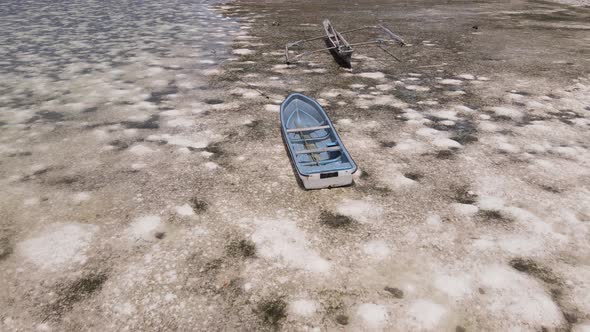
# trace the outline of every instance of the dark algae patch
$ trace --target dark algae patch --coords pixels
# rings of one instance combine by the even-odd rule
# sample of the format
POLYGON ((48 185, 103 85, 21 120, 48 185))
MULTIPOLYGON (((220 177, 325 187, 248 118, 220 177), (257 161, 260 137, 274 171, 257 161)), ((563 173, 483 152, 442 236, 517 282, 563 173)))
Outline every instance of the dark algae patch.
POLYGON ((208 203, 205 201, 201 200, 196 197, 193 197, 190 201, 191 206, 195 212, 200 213, 205 212, 208 208, 208 203))
POLYGON ((22 152, 12 153, 7 156, 9 157, 16 157, 31 156, 32 154, 32 152, 28 151, 24 151, 26 152, 22 152))
POLYGON ((384 142, 380 142, 380 145, 385 148, 392 148, 396 146, 398 144, 394 141, 382 141, 384 142))
POLYGON ((244 239, 239 240, 234 240, 230 242, 226 248, 227 253, 231 256, 236 257, 241 257, 245 258, 254 257, 256 253, 256 246, 252 241, 244 239))
POLYGON ((367 171, 363 170, 361 170, 360 178, 362 179, 366 179, 370 177, 370 175, 367 171))
POLYGON ((392 295, 396 298, 400 299, 403 298, 404 294, 402 290, 398 288, 386 286, 384 289, 386 291, 392 295))
POLYGON ((152 115, 148 120, 144 121, 125 121, 121 123, 127 128, 140 129, 158 129, 159 127, 159 122, 158 124, 159 116, 157 115, 152 115))
POLYGON ((161 104, 166 97, 170 95, 178 93, 178 87, 175 85, 170 85, 163 90, 151 92, 150 97, 145 101, 151 102, 157 104, 161 104))
POLYGON ((224 263, 223 259, 219 258, 215 258, 205 263, 202 269, 201 268, 201 272, 207 273, 213 271, 215 271, 223 267, 224 263))
POLYGON ((220 99, 206 99, 205 102, 206 104, 213 105, 222 104, 224 101, 220 99))
POLYGON ((336 322, 341 325, 347 325, 349 324, 349 320, 348 316, 341 314, 340 314, 335 317, 336 322))
POLYGON ((264 324, 272 326, 278 328, 280 321, 286 317, 286 309, 287 303, 280 296, 275 298, 271 298, 264 300, 260 303, 258 305, 256 310, 257 314, 264 324))
POLYGON ((40 111, 35 113, 36 115, 32 117, 28 120, 26 122, 27 124, 35 122, 39 120, 43 120, 51 122, 56 122, 61 121, 64 119, 64 115, 62 113, 51 111, 40 111))
POLYGON ((405 177, 415 181, 418 181, 424 177, 424 175, 420 173, 416 172, 409 172, 404 174, 405 177))
POLYGON ((109 143, 109 145, 114 146, 116 150, 123 150, 129 147, 129 145, 128 143, 121 140, 114 140, 109 143))
POLYGON ((480 210, 477 215, 477 219, 482 222, 499 223, 508 223, 514 221, 502 213, 500 211, 494 210, 480 210))
POLYGON ((477 131, 473 122, 466 120, 461 121, 456 121, 455 125, 451 127, 455 134, 449 138, 454 140, 463 145, 476 142, 478 142, 477 131))
POLYGON ((97 111, 98 109, 98 107, 90 107, 85 109, 81 112, 84 113, 92 113, 97 111))
POLYGON ((450 150, 440 150, 442 151, 438 151, 435 155, 436 158, 439 159, 445 160, 448 159, 453 159, 454 155, 454 151, 450 150))
POLYGON ((48 305, 47 309, 46 309, 48 317, 60 317, 71 309, 75 304, 91 297, 95 293, 101 290, 104 283, 108 278, 105 273, 91 273, 63 287, 57 291, 58 297, 56 301, 48 305))
POLYGON ((460 203, 465 204, 474 204, 477 200, 477 194, 476 194, 467 187, 460 187, 455 189, 455 193, 454 200, 460 203))
POLYGON ((521 258, 515 258, 508 263, 515 269, 521 272, 528 274, 549 284, 559 284, 559 278, 548 268, 542 266, 538 263, 531 259, 521 258))
POLYGON ((6 258, 13 252, 13 248, 12 247, 9 239, 5 237, 1 237, 0 240, 0 261, 4 260, 6 258))
POLYGON ((347 216, 342 215, 333 213, 328 211, 322 211, 320 215, 320 220, 321 224, 325 225, 332 228, 345 228, 350 227, 354 223, 353 219, 347 216))

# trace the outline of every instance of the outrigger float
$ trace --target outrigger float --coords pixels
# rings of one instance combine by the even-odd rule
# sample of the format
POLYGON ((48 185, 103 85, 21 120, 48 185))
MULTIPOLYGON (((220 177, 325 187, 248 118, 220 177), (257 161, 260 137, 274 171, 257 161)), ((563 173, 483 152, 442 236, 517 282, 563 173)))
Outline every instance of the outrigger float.
POLYGON ((345 68, 352 68, 351 62, 352 54, 354 50, 353 46, 376 46, 398 61, 401 61, 397 57, 387 50, 384 46, 392 44, 396 44, 403 47, 405 43, 401 37, 394 33, 388 28, 381 24, 374 26, 369 26, 338 32, 329 20, 325 19, 323 22, 324 31, 324 35, 312 38, 299 40, 285 45, 285 53, 286 63, 288 64, 302 57, 328 50, 338 64, 345 68), (388 39, 381 38, 350 44, 343 36, 343 34, 360 31, 363 30, 375 30, 384 32, 388 39), (326 47, 297 54, 291 57, 289 55, 291 48, 302 47, 303 44, 320 39, 324 40, 326 47))
POLYGON ((288 150, 292 164, 305 189, 317 189, 345 186, 353 184, 353 173, 357 170, 357 166, 348 153, 329 118, 317 101, 302 94, 293 93, 284 100, 280 107, 280 116, 282 136, 288 150))

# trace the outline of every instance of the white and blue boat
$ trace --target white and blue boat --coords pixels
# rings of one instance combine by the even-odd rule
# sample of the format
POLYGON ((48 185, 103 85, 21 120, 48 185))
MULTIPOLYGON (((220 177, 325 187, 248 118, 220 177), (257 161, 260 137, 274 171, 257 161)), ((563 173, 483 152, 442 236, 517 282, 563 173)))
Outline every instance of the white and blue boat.
POLYGON ((353 181, 353 173, 357 170, 357 166, 350 156, 327 115, 317 101, 302 94, 293 93, 284 100, 280 108, 280 115, 282 135, 288 150, 293 165, 305 189, 319 189, 351 185, 353 181))

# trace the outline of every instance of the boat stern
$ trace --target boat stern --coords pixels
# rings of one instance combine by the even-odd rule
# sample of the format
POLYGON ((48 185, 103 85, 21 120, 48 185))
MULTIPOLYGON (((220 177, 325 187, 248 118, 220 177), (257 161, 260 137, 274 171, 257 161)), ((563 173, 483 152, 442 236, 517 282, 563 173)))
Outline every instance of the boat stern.
POLYGON ((343 170, 334 172, 322 173, 318 173, 307 175, 299 175, 303 185, 305 189, 320 189, 338 187, 347 186, 353 184, 353 178, 354 168, 349 170, 343 170))

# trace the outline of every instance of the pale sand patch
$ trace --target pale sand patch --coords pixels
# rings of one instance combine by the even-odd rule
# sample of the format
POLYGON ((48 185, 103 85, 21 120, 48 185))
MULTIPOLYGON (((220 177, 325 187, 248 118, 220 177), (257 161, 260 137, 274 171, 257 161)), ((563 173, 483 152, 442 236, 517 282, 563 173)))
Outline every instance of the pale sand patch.
POLYGON ((33 198, 28 198, 23 201, 23 205, 28 207, 30 206, 34 206, 39 204, 40 203, 40 199, 37 197, 31 197, 33 198))
POLYGON ((514 119, 518 119, 522 117, 522 112, 513 108, 507 107, 488 107, 487 109, 493 112, 498 116, 503 116, 508 117, 514 119))
POLYGON ((174 119, 167 122, 166 125, 169 127, 191 127, 195 125, 195 120, 188 118, 183 117, 179 117, 179 118, 174 119))
POLYGON ((491 122, 485 121, 481 121, 478 125, 478 129, 479 129, 486 132, 495 132, 501 130, 501 127, 491 122))
POLYGON ((385 306, 371 303, 362 303, 357 309, 356 314, 361 320, 365 328, 374 329, 379 329, 383 327, 387 323, 388 315, 387 310, 385 306))
POLYGON ((433 145, 439 148, 447 149, 452 148, 461 148, 462 146, 460 143, 454 140, 446 138, 435 138, 432 142, 433 145))
POLYGON ((444 306, 427 299, 419 299, 414 301, 404 310, 406 317, 410 318, 408 322, 410 326, 417 330, 440 330, 443 320, 448 315, 448 311, 444 306))
POLYGON ((551 299, 545 290, 538 282, 523 274, 506 266, 500 265, 491 265, 481 270, 480 277, 480 283, 488 290, 484 305, 487 309, 487 313, 494 319, 498 319, 509 324, 528 326, 534 325, 539 326, 556 327, 563 323, 563 316, 557 306, 551 299), (520 296, 514 296, 516 291, 520 296))
POLYGON ((471 108, 464 105, 456 105, 452 107, 457 111, 457 112, 470 114, 471 113, 475 112, 475 110, 471 108))
POLYGON ((445 91, 444 94, 450 96, 461 96, 466 94, 466 92, 461 90, 457 90, 453 91, 445 91))
POLYGON ((152 241, 156 240, 156 233, 164 231, 164 224, 162 224, 160 217, 156 215, 146 216, 137 218, 131 223, 127 230, 128 237, 134 241, 152 241))
POLYGON ((468 295, 472 292, 471 279, 468 275, 447 275, 443 274, 435 277, 434 284, 438 290, 455 299, 459 299, 464 297, 468 295))
POLYGON ((183 204, 185 205, 177 206, 176 205, 175 210, 178 215, 185 216, 192 216, 195 214, 193 208, 188 204, 183 204))
POLYGON ((17 251, 30 261, 43 269, 53 270, 72 267, 74 265, 83 264, 87 261, 86 252, 94 235, 99 230, 98 226, 87 224, 70 223, 66 224, 52 224, 35 237, 24 241, 17 244, 17 251))
POLYGON ((237 88, 230 90, 230 94, 235 95, 239 95, 243 97, 243 98, 250 99, 256 98, 261 96, 259 92, 255 90, 251 89, 241 88, 237 88))
POLYGON ((582 322, 584 323, 577 324, 573 327, 572 332, 590 332, 590 321, 585 321, 587 322, 582 322))
POLYGON ((222 73, 222 70, 220 69, 207 69, 202 71, 203 75, 207 76, 211 76, 218 75, 222 73))
POLYGON ((310 317, 314 315, 317 311, 320 305, 316 301, 305 299, 299 299, 289 303, 288 311, 293 314, 297 316, 304 317, 310 317))
POLYGON ((458 120, 457 114, 455 111, 451 110, 438 110, 434 111, 431 111, 430 114, 439 118, 447 119, 452 120, 458 120))
POLYGON ((405 88, 409 90, 420 92, 426 92, 431 90, 429 89, 431 88, 417 85, 406 85, 405 88))
POLYGON ((339 125, 347 126, 348 125, 354 124, 353 123, 352 119, 346 118, 342 119, 340 119, 335 122, 339 125))
POLYGON ((271 112, 279 112, 280 110, 280 105, 269 104, 265 104, 267 105, 264 105, 265 110, 271 112))
POLYGON ((195 139, 191 139, 181 136, 171 135, 167 134, 161 135, 151 135, 146 138, 147 141, 159 142, 164 141, 168 144, 183 147, 193 148, 198 149, 207 147, 210 141, 210 139, 214 139, 219 137, 218 135, 212 134, 205 132, 203 132, 197 135, 193 135, 195 139))
POLYGON ((365 98, 359 98, 354 101, 356 105, 361 108, 368 108, 375 105, 384 106, 390 106, 398 108, 405 108, 408 106, 406 103, 395 97, 390 95, 375 96, 371 95, 366 95, 365 98))
POLYGON ((461 79, 470 80, 474 80, 475 78, 475 76, 470 74, 459 74, 461 75, 457 75, 456 77, 461 79))
POLYGON ((139 170, 145 168, 147 165, 144 163, 133 163, 131 166, 132 169, 135 170, 139 170))
POLYGON ((130 152, 136 155, 141 156, 155 152, 152 149, 144 145, 138 144, 140 145, 135 145, 129 149, 129 153, 130 152))
POLYGON ((426 220, 426 224, 436 229, 440 228, 442 225, 442 218, 438 215, 429 215, 426 220))
POLYGON ((470 204, 453 203, 452 202, 451 207, 455 212, 456 214, 464 216, 472 216, 476 214, 479 210, 477 206, 470 204))
POLYGON ((257 248, 257 253, 262 257, 271 260, 279 267, 288 267, 305 270, 316 273, 325 273, 329 271, 331 267, 329 262, 321 257, 317 252, 310 248, 310 244, 306 237, 305 233, 292 221, 284 219, 276 220, 255 220, 256 229, 251 237, 257 248))
POLYGON ((435 129, 428 127, 425 127, 418 129, 416 132, 417 135, 427 137, 435 137, 441 134, 441 132, 435 129))
MULTIPOLYGON (((411 179, 406 177, 398 170, 398 165, 387 165, 382 171, 382 175, 379 181, 388 187, 393 190, 400 190, 412 187, 418 184, 417 182, 411 179)), ((396 148, 400 145, 398 144, 396 148)))
POLYGON ((382 207, 373 202, 369 200, 359 200, 343 199, 336 207, 336 212, 342 215, 349 216, 362 223, 367 223, 377 219, 380 217, 383 211, 382 207))
POLYGON ((424 153, 427 149, 425 144, 412 139, 407 139, 398 143, 394 148, 394 150, 401 153, 410 154, 419 154, 424 153))
POLYGON ((220 167, 217 163, 211 162, 207 162, 203 164, 204 167, 209 170, 215 170, 219 168, 220 167))
POLYGON ((369 78, 373 79, 380 80, 385 78, 385 74, 381 72, 366 72, 362 73, 359 73, 355 75, 365 78, 369 78))
POLYGON ((231 53, 238 55, 250 55, 256 53, 254 50, 246 49, 235 49, 231 51, 233 52, 231 53))
POLYGON ((395 89, 395 87, 393 85, 389 84, 380 84, 375 86, 376 88, 377 89, 381 91, 389 91, 395 89))
POLYGON ((377 260, 381 260, 387 258, 391 254, 391 250, 385 241, 379 240, 373 240, 368 242, 363 245, 363 252, 371 258, 377 260))
POLYGON ((440 83, 446 85, 460 85, 464 82, 463 81, 455 79, 444 79, 440 80, 440 83))
POLYGON ((73 202, 77 204, 90 200, 91 196, 89 193, 85 192, 81 192, 74 194, 72 197, 73 202))

